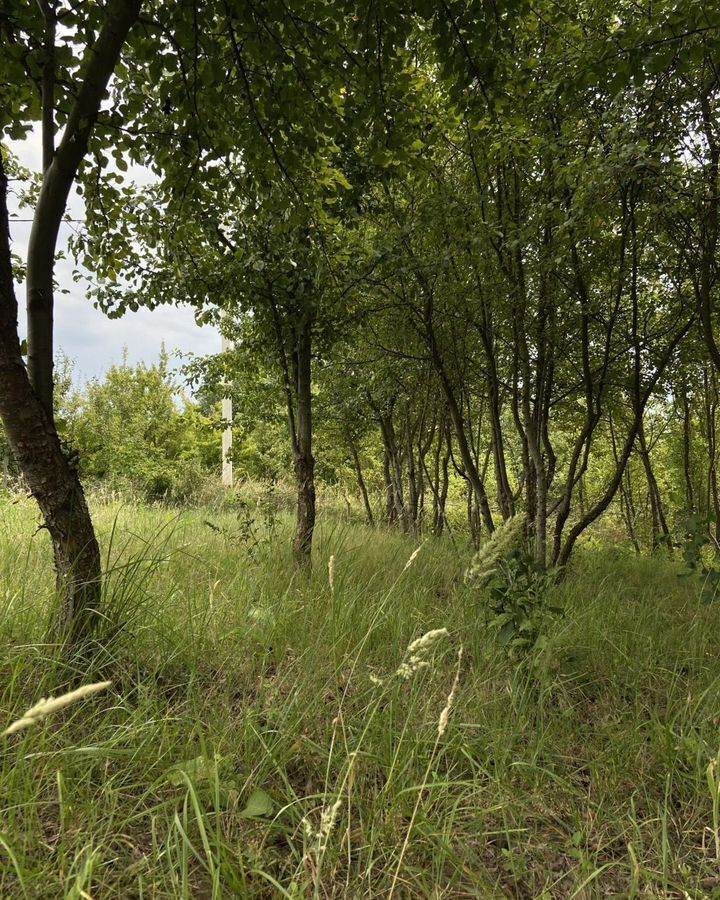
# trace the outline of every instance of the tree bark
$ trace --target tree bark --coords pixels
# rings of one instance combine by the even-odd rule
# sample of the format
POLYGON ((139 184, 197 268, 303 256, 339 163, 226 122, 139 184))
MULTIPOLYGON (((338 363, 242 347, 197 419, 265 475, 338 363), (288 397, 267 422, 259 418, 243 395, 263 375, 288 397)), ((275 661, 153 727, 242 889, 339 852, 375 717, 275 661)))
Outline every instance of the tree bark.
POLYGON ((312 453, 312 408, 311 383, 312 320, 308 311, 304 311, 297 329, 297 438, 295 454, 295 468, 297 491, 297 522, 293 545, 293 554, 296 565, 308 568, 311 564, 312 544, 316 515, 316 496, 314 478, 314 459, 312 453))
POLYGON ((389 526, 394 525, 397 519, 397 508, 395 500, 394 487, 390 470, 390 462, 389 453, 386 446, 383 456, 383 472, 386 495, 386 521, 389 526))
POLYGON ((394 398, 391 404, 388 414, 384 415, 379 405, 368 392, 368 401, 374 412, 380 428, 384 447, 384 473, 387 495, 387 514, 388 524, 395 524, 400 522, 405 533, 409 532, 409 520, 403 492, 403 462, 401 452, 398 446, 395 428, 393 422, 394 398))
POLYGON ((7 490, 9 488, 10 480, 9 474, 10 462, 10 450, 9 446, 6 446, 3 451, 2 470, 2 478, 3 488, 7 490))
POLYGON ((687 386, 684 382, 683 390, 683 464, 686 494, 686 500, 688 513, 695 513, 695 495, 692 476, 691 451, 691 407, 687 392, 687 386))
POLYGON ((436 532, 437 536, 441 536, 444 525, 449 525, 447 520, 446 509, 449 490, 449 466, 451 454, 451 437, 448 428, 446 450, 442 460, 442 480, 439 493, 438 510, 438 519, 436 532))
POLYGON ((60 634, 74 642, 88 638, 96 624, 101 585, 101 562, 98 544, 76 468, 65 454, 54 423, 53 398, 53 282, 56 242, 67 200, 88 145, 111 76, 128 33, 140 14, 141 0, 109 0, 99 35, 83 61, 83 75, 57 151, 54 147, 55 33, 55 11, 52 2, 41 5, 46 21, 42 95, 43 154, 44 173, 31 227, 26 266, 28 337, 28 366, 23 363, 18 334, 18 308, 13 286, 7 206, 7 178, 0 162, 0 413, 15 460, 38 503, 53 544, 58 589, 61 599, 60 634))
POLYGON ((634 503, 632 493, 632 487, 630 475, 630 469, 626 467, 625 472, 620 484, 620 489, 621 509, 624 514, 628 535, 637 555, 640 555, 641 551, 635 530, 634 524, 636 516, 634 503))
POLYGON ((77 471, 65 454, 52 417, 32 387, 22 356, 18 332, 18 307, 13 285, 7 205, 7 180, 0 156, 0 414, 12 452, 31 492, 38 503, 53 545, 58 591, 61 599, 60 636, 74 642, 89 637, 96 623, 101 587, 101 558, 91 519, 77 471))
POLYGON ((641 396, 636 385, 638 400, 635 406, 634 416, 626 439, 617 461, 613 475, 604 492, 596 502, 569 531, 557 560, 558 567, 562 569, 566 566, 578 538, 608 507, 616 494, 636 441, 637 435, 647 403, 658 382, 664 374, 667 365, 680 342, 696 321, 693 315, 669 343, 657 364, 654 372, 641 396))
POLYGON ((648 484, 653 524, 653 538, 652 545, 654 550, 660 545, 660 533, 667 546, 671 549, 670 533, 663 505, 659 486, 653 470, 650 454, 650 448, 647 443, 643 422, 641 422, 638 434, 639 453, 641 457, 645 471, 648 484))
MULTIPOLYGON (((483 319, 479 329, 482 344, 484 349, 487 366, 487 379, 492 447, 499 507, 504 521, 515 515, 514 501, 508 478, 501 415, 501 397, 491 315, 481 292, 482 313, 483 319)), ((480 278, 476 277, 479 291, 481 286, 480 278)))
POLYGON ((702 204, 701 220, 699 224, 699 271, 694 274, 694 283, 702 334, 711 359, 716 370, 720 370, 720 350, 714 337, 713 317, 714 313, 713 294, 717 264, 716 260, 719 232, 720 202, 720 146, 715 128, 715 119, 712 109, 711 91, 709 87, 700 98, 703 131, 709 154, 704 172, 705 188, 702 204))
POLYGON ((445 510, 449 485, 449 470, 450 452, 448 428, 442 420, 438 429, 438 440, 433 452, 433 471, 430 472, 425 461, 425 456, 421 457, 433 498, 432 534, 438 538, 443 532, 446 521, 445 510), (443 457, 443 447, 445 447, 445 453, 443 457))
POLYGON ((704 387, 706 419, 706 429, 708 449, 707 503, 707 509, 709 514, 712 506, 712 515, 715 525, 715 540, 720 543, 720 495, 718 487, 717 462, 717 415, 718 395, 716 373, 714 367, 710 372, 705 368, 704 375, 704 387))
POLYGON ((408 519, 414 535, 418 535, 419 525, 418 517, 420 496, 414 450, 414 429, 411 427, 409 405, 406 409, 405 432, 405 441, 408 465, 407 470, 408 498, 408 519))
MULTIPOLYGON (((641 550, 636 534, 634 524, 636 518, 632 492, 632 484, 630 478, 630 469, 626 467, 619 485, 621 510, 629 537, 638 556, 641 550)), ((612 414, 610 413, 608 422, 615 465, 619 463, 618 453, 612 414)), ((585 515, 584 503, 581 503, 581 517, 585 515)))

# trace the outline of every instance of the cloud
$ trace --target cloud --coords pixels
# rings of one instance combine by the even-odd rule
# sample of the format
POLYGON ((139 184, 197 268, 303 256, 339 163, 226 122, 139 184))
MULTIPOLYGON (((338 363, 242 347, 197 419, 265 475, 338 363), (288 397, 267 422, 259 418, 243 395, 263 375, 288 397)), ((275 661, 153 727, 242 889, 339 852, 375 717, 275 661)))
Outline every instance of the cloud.
MULTIPOLYGON (((220 337, 215 329, 207 326, 201 327, 195 323, 193 310, 186 306, 165 305, 154 310, 142 309, 134 313, 129 312, 119 319, 109 319, 85 296, 83 282, 75 283, 72 278, 74 265, 71 259, 59 259, 56 265, 56 279, 62 291, 55 295, 55 347, 75 362, 75 375, 78 381, 101 376, 114 363, 120 362, 126 347, 129 363, 156 362, 164 344, 167 351, 202 355, 218 352, 220 348, 220 337)), ((17 200, 12 194, 9 198, 13 251, 25 260, 30 231, 30 209, 19 209, 17 200)), ((32 132, 25 141, 10 142, 11 149, 27 169, 38 170, 41 165, 41 145, 39 134, 32 132)), ((81 220, 84 211, 81 198, 73 192, 68 204, 68 217, 81 220)), ((64 251, 71 226, 66 224, 61 227, 57 250, 64 251)), ((147 171, 139 169, 137 174, 131 169, 126 177, 147 181, 147 171)), ((24 286, 18 285, 18 297, 22 305, 24 286)), ((25 334, 25 324, 21 313, 20 331, 25 334)))

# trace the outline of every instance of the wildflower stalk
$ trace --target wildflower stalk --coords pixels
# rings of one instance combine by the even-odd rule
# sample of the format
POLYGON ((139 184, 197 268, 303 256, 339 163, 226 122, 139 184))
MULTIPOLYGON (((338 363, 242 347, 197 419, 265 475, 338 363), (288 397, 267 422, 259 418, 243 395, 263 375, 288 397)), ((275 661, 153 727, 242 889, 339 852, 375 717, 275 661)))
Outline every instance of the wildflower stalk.
POLYGON ((500 561, 518 547, 522 541, 524 528, 524 520, 522 516, 516 515, 503 522, 494 532, 492 536, 476 553, 466 573, 466 581, 480 581, 495 572, 500 561))
POLYGON ((448 635, 447 627, 429 631, 411 643, 407 648, 404 661, 396 671, 396 675, 407 680, 420 669, 428 667, 429 663, 427 659, 438 640, 448 635))

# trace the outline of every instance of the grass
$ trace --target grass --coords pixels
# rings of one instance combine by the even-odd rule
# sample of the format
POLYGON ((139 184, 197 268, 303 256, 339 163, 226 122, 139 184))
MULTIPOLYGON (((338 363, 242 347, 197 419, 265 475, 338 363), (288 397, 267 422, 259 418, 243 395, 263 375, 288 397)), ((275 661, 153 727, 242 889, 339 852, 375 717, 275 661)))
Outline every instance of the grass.
POLYGON ((717 797, 711 795, 706 771, 720 749, 720 614, 699 602, 699 586, 665 558, 641 558, 587 544, 553 599, 565 608, 541 670, 531 675, 506 661, 484 628, 479 595, 461 579, 469 555, 446 541, 427 541, 408 569, 403 569, 416 544, 404 536, 326 519, 319 529, 312 575, 294 573, 289 552, 290 522, 283 516, 250 539, 231 511, 190 510, 180 515, 166 510, 101 504, 94 511, 108 563, 106 636, 98 665, 78 674, 44 637, 54 598, 47 540, 31 502, 0 500, 0 727, 4 728, 45 695, 61 693, 73 683, 111 679, 114 686, 0 741, 0 896, 9 898, 442 897, 720 897, 720 861, 716 859, 717 797), (444 629, 425 661, 407 680, 396 674, 410 642, 432 629, 444 629), (438 736, 438 723, 455 679, 461 646, 460 678, 445 733, 438 736), (326 565, 335 555, 335 591, 330 591, 326 565))

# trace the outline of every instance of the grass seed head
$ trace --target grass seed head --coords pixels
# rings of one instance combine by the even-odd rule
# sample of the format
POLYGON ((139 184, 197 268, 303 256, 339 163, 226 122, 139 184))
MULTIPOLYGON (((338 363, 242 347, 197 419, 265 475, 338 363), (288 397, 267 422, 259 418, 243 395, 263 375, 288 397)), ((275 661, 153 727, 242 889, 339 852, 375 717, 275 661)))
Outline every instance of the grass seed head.
POLYGON ((412 553, 408 559, 403 569, 403 573, 409 569, 412 565, 417 557, 419 553, 422 548, 423 544, 420 544, 412 553))
POLYGON ((111 687, 112 681, 105 681, 82 686, 55 698, 51 697, 42 699, 28 710, 22 717, 14 722, 4 731, 4 735, 10 735, 34 724, 38 721, 73 703, 111 687))
POLYGON ((454 680, 444 708, 441 713, 438 724, 438 739, 443 736, 447 728, 450 713, 454 704, 460 677, 460 667, 462 659, 463 650, 462 645, 458 651, 458 661, 457 668, 454 680))
POLYGON ((409 644, 405 654, 405 659, 395 673, 399 676, 408 680, 421 668, 429 667, 429 657, 436 643, 443 637, 448 635, 447 627, 429 631, 409 644))

